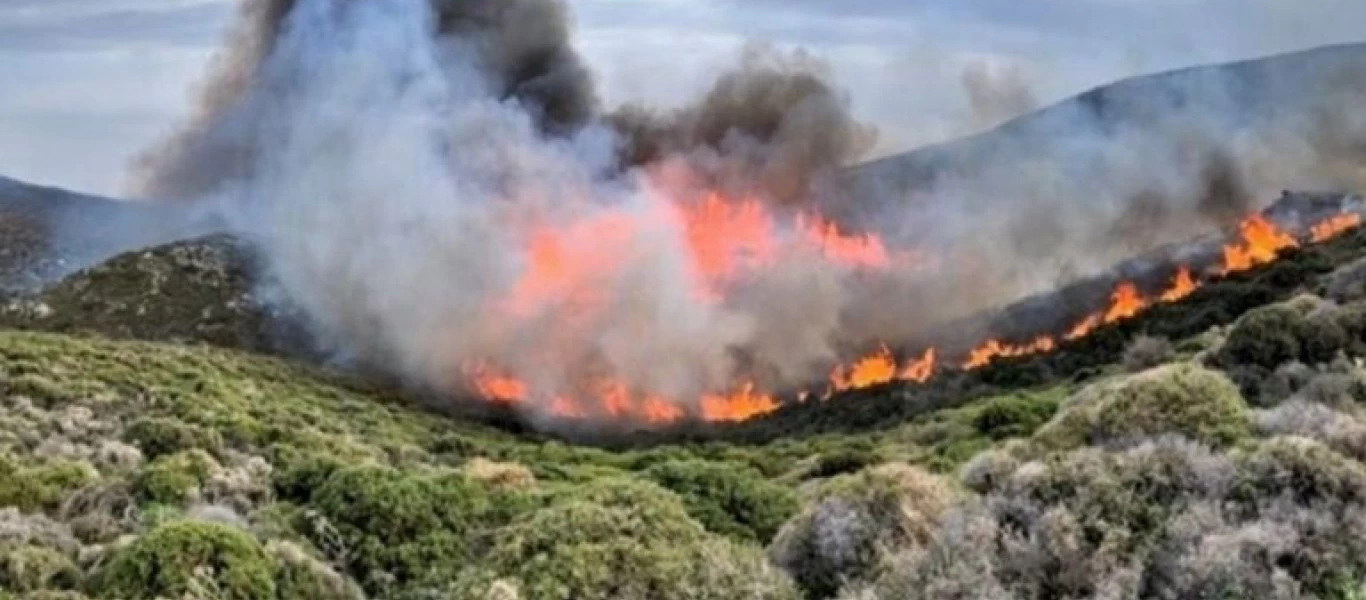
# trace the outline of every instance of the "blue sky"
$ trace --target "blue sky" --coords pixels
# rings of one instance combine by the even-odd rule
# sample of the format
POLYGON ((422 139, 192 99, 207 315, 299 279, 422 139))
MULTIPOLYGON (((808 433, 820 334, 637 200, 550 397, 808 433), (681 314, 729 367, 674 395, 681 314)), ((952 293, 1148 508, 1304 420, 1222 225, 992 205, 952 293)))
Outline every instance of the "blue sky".
MULTIPOLYGON (((1107 81, 1149 71, 1250 57, 1330 43, 1366 40, 1366 3, 1361 0, 672 0, 569 0, 577 22, 577 45, 597 72, 606 101, 642 100, 661 105, 677 104, 696 93, 749 39, 802 48, 827 61, 861 117, 880 126, 880 152, 896 151, 976 131, 1037 103, 1047 103, 1107 81)), ((180 119, 235 9, 231 0, 0 0, 0 174, 107 195, 121 191, 127 161, 180 119)))

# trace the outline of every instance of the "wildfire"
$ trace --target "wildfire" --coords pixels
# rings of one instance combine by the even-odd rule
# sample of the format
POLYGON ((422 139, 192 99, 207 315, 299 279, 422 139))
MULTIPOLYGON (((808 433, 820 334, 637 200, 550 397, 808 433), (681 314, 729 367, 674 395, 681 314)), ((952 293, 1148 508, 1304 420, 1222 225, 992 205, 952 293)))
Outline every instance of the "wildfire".
POLYGON ((1254 214, 1243 221, 1240 225, 1241 242, 1224 246, 1223 269, 1219 272, 1224 275, 1249 269, 1255 266, 1273 261, 1281 249, 1298 246, 1293 237, 1279 229, 1260 214, 1254 214))
POLYGON ((704 396, 701 401, 701 415, 704 420, 715 422, 736 422, 772 412, 778 408, 778 403, 772 396, 757 392, 753 383, 746 383, 736 392, 725 396, 713 395, 704 396))
POLYGON ((1010 358, 1027 356, 1052 351, 1056 346, 1055 340, 1049 336, 1041 336, 1030 342, 1019 345, 1006 344, 996 339, 992 339, 970 352, 968 359, 963 364, 964 369, 975 369, 985 366, 998 358, 1010 358))
MULTIPOLYGON (((696 271, 700 296, 710 301, 723 300, 727 286, 801 248, 815 251, 823 259, 845 267, 879 269, 902 263, 912 255, 891 252, 876 234, 848 234, 818 215, 801 214, 785 224, 756 199, 731 200, 714 193, 675 207, 696 271)), ((551 228, 533 229, 527 240, 527 267, 502 308, 517 316, 539 315, 548 308, 567 307, 566 318, 579 318, 600 312, 602 286, 620 266, 620 255, 639 233, 627 219, 610 215, 551 228)), ((738 382, 730 393, 704 394, 692 409, 673 399, 634 390, 624 382, 609 377, 591 380, 573 393, 556 390, 540 390, 487 364, 475 364, 464 369, 476 392, 493 402, 536 405, 562 419, 582 419, 600 416, 660 426, 693 417, 712 422, 740 422, 778 409, 779 402, 752 382, 738 382)), ((1148 297, 1135 282, 1118 282, 1106 307, 1084 317, 1057 338, 1046 334, 1019 344, 991 338, 970 351, 958 365, 965 370, 979 369, 999 359, 1023 357, 1053 351, 1061 340, 1076 340, 1104 325, 1130 319, 1155 303, 1176 302, 1190 295, 1202 285, 1188 265, 1180 265, 1165 288, 1148 297)), ((901 363, 886 345, 869 355, 831 369, 828 393, 864 388, 896 381, 927 382, 939 369, 938 349, 931 347, 901 363)), ((1215 271, 1222 276, 1272 261, 1282 249, 1297 246, 1297 240, 1260 215, 1252 215, 1239 224, 1239 239, 1223 247, 1222 263, 1215 271)), ((1308 237, 1317 243, 1362 225, 1360 215, 1342 213, 1311 226, 1308 237)))
POLYGON ((1354 213, 1343 213, 1329 218, 1311 227, 1311 240, 1315 243, 1322 242, 1333 238, 1348 230, 1355 228, 1361 224, 1361 215, 1354 213))
POLYGON ((1182 265, 1175 276, 1168 290, 1162 293, 1160 297, 1160 301, 1169 303, 1178 301, 1188 296, 1197 289, 1198 284, 1193 277, 1190 269, 1187 265, 1182 265))

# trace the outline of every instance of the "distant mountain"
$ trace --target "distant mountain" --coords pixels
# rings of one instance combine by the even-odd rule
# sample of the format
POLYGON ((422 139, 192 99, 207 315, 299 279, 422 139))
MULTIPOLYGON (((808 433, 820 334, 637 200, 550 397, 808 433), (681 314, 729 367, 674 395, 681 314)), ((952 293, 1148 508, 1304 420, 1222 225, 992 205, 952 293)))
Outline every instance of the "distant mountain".
POLYGON ((1181 178, 1190 171, 1205 179, 1195 205, 1213 219, 1226 218, 1221 209, 1251 210, 1249 198, 1274 198, 1279 189, 1341 188, 1362 179, 1366 156, 1366 43, 1332 46, 1240 62, 1189 68, 1128 79, 1096 88, 977 135, 884 158, 849 168, 846 183, 855 201, 841 204, 848 217, 873 216, 881 201, 960 202, 964 208, 997 209, 1006 201, 1024 203, 1059 194, 1113 191, 1123 203, 1149 193, 1179 195, 1190 186, 1181 178), (1239 185, 1279 187, 1275 189, 1236 190, 1239 185))
POLYGON ((91 196, 54 188, 34 185, 0 176, 0 289, 29 288, 131 249, 155 245, 204 233, 207 229, 196 225, 190 209, 176 206, 156 205, 91 196))

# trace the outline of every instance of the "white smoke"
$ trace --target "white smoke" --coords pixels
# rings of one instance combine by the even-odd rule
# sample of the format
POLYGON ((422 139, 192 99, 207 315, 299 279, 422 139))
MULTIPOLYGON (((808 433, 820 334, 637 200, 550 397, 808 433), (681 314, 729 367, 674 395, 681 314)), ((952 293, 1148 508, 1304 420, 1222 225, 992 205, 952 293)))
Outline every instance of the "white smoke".
POLYGON ((764 356, 770 371, 789 383, 811 375, 812 366, 834 358, 827 343, 837 326, 839 287, 819 261, 786 261, 730 306, 697 300, 699 279, 670 196, 637 173, 609 175, 618 147, 613 131, 592 125, 567 138, 547 138, 521 103, 499 99, 478 66, 477 47, 459 38, 436 40, 429 0, 350 2, 303 0, 296 5, 258 82, 241 102, 252 114, 269 116, 247 177, 224 194, 235 225, 263 247, 282 293, 313 319, 318 330, 353 360, 394 368, 418 383, 444 391, 460 390, 470 363, 487 361, 509 371, 540 391, 562 392, 579 386, 586 364, 639 390, 686 402, 732 384, 737 372, 732 351, 744 347, 764 356), (501 318, 498 305, 527 269, 525 216, 564 232, 605 215, 622 221, 623 240, 566 235, 567 254, 589 256, 608 248, 613 264, 590 283, 605 300, 605 309, 582 319, 546 304, 517 319, 501 318))

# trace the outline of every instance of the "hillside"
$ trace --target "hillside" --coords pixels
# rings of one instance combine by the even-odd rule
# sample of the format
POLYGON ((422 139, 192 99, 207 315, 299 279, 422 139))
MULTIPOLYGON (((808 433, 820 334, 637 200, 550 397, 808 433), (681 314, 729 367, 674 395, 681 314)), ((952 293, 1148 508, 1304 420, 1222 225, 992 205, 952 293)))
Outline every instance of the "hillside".
MULTIPOLYGON (((1270 263, 1203 279, 1199 288, 1028 356, 998 358, 977 369, 951 367, 923 382, 899 381, 789 402, 774 412, 731 424, 688 422, 666 430, 541 432, 508 407, 470 398, 433 397, 378 378, 326 368, 297 320, 262 299, 253 253, 188 209, 87 197, 0 179, 0 577, 0 600, 310 600, 357 599, 548 600, 1259 599, 1366 598, 1366 229, 1282 249, 1270 263)), ((1084 120, 1092 133, 1142 130, 1176 113, 1220 112, 1230 90, 1243 99, 1228 120, 1254 128, 1266 114, 1301 98, 1279 95, 1325 64, 1356 63, 1366 46, 1351 46, 1117 83, 971 139, 864 166, 878 183, 914 189, 950 177, 989 173, 1011 158, 1076 150, 1049 136, 1084 120)), ((1041 332, 1055 334, 1105 303, 1121 280, 1164 286, 1177 266, 1208 267, 1223 256, 1225 239, 1213 236, 1137 255, 1106 272, 944 327, 976 344, 984 331, 1016 342, 1041 332)), ((1318 211, 1362 210, 1331 194, 1284 195, 1268 218, 1316 221, 1318 211)))
MULTIPOLYGON (((100 304, 87 330, 0 333, 0 590, 15 598, 828 598, 1055 598, 1110 597, 1354 598, 1363 592, 1366 491, 1366 372, 1359 366, 1366 355, 1366 233, 1353 232, 1327 243, 1288 252, 1278 261, 1098 333, 1055 354, 1015 361, 928 385, 892 385, 807 404, 689 442, 637 438, 630 446, 585 446, 417 410, 414 400, 347 376, 171 335, 189 345, 113 339, 164 335, 162 330, 99 330, 100 304)), ((111 273, 163 273, 180 288, 117 320, 124 325, 156 312, 165 300, 222 288, 197 259, 210 245, 175 246, 121 257, 53 289, 92 289, 111 273)), ((232 347, 236 340, 209 337, 197 340, 232 347)))

